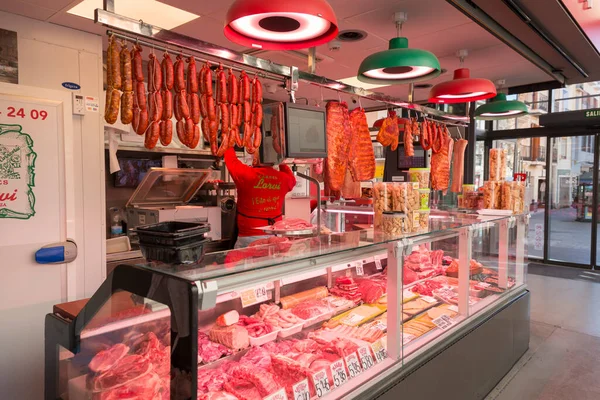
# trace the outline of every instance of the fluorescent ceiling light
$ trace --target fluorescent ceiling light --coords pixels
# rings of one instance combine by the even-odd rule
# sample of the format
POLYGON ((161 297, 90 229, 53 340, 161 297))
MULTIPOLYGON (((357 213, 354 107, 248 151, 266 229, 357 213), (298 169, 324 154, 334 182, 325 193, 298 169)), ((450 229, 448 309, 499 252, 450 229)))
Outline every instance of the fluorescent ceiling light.
MULTIPOLYGON (((115 1, 115 13, 121 15, 137 20, 141 20, 146 23, 170 30, 200 17, 198 15, 191 13, 155 0, 122 0, 120 1, 115 1)), ((94 19, 94 9, 103 8, 103 0, 85 0, 66 12, 89 19, 94 19)))
POLYGON ((372 84, 363 82, 359 80, 358 80, 356 76, 352 76, 352 77, 341 79, 339 79, 339 81, 348 85, 359 87, 363 89, 368 90, 374 89, 382 87, 390 86, 390 84, 372 84))

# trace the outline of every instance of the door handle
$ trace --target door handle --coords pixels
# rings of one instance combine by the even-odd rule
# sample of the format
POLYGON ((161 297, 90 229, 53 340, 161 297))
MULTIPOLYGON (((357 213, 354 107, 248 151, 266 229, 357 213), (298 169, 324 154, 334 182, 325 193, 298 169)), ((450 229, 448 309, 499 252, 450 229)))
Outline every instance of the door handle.
POLYGON ((67 238, 67 241, 54 243, 44 246, 35 253, 35 259, 38 264, 59 264, 73 262, 77 256, 77 244, 72 240, 67 238))

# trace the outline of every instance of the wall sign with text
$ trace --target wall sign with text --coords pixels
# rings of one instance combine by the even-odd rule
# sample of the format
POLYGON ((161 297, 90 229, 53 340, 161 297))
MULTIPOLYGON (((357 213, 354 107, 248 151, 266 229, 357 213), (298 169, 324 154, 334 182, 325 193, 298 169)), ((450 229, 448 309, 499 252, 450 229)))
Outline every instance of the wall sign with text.
POLYGON ((28 219, 35 215, 35 197, 33 190, 35 183, 35 162, 37 155, 34 151, 32 138, 28 134, 23 132, 21 125, 0 124, 0 218, 28 219))

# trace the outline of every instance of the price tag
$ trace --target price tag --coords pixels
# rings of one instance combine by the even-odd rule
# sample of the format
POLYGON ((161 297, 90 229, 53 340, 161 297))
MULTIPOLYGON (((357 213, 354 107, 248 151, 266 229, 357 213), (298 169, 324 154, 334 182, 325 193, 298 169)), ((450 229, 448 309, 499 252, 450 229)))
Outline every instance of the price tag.
POLYGON ((402 344, 405 345, 411 341, 414 340, 415 336, 413 334, 403 333, 402 334, 402 344))
POLYGON ((346 364, 348 368, 350 378, 353 378, 357 376, 362 372, 362 368, 358 358, 358 355, 355 353, 351 353, 351 354, 345 357, 346 364))
POLYGON ((356 275, 358 276, 362 276, 364 275, 364 271, 363 266, 361 262, 356 262, 355 265, 356 275))
POLYGON ((315 390, 319 398, 324 396, 331 391, 326 370, 321 370, 312 375, 315 390))
POLYGON ((483 282, 478 282, 476 286, 483 288, 487 288, 491 286, 489 283, 483 282))
POLYGON ((441 315, 441 316, 437 318, 432 320, 432 323, 436 325, 439 329, 445 330, 449 328, 453 325, 453 322, 449 316, 445 315, 441 315))
POLYGON ((376 256, 374 257, 375 263, 377 270, 382 270, 383 268, 381 261, 382 258, 385 258, 385 256, 376 256))
POLYGON ((470 298, 468 303, 470 306, 475 305, 478 301, 479 300, 475 300, 472 298, 470 298))
POLYGON ((351 325, 352 326, 356 325, 361 322, 364 318, 364 317, 358 314, 354 313, 349 313, 341 322, 347 325, 351 325))
POLYGON ((361 362, 362 369, 365 371, 373 367, 375 363, 370 350, 368 346, 361 346, 363 347, 359 347, 357 351, 361 362))
POLYGON ((330 367, 333 378, 335 388, 337 388, 344 384, 348 381, 348 377, 346 373, 344 362, 342 359, 340 359, 330 364, 330 367))
POLYGON ((305 379, 293 385, 293 392, 294 400, 310 400, 310 397, 309 384, 307 379, 305 379))
POLYGON ((380 329, 378 330, 385 331, 387 329, 387 325, 382 320, 378 320, 378 322, 377 320, 374 326, 373 324, 373 328, 380 329))
POLYGON ((459 311, 458 306, 454 305, 448 307, 448 310, 458 313, 459 311))
POLYGON ((387 352, 385 348, 381 342, 381 340, 379 340, 371 344, 371 348, 375 357, 377 363, 382 363, 380 362, 384 361, 387 356, 387 352))
POLYGON ((431 304, 439 302, 433 297, 429 296, 428 296, 421 296, 421 299, 431 304))
POLYGON ((286 392, 284 388, 281 388, 281 389, 274 393, 264 398, 263 400, 288 400, 286 392))
POLYGON ((268 300, 267 289, 266 285, 261 285, 256 287, 242 291, 240 293, 240 297, 242 304, 243 308, 259 303, 261 303, 268 300))

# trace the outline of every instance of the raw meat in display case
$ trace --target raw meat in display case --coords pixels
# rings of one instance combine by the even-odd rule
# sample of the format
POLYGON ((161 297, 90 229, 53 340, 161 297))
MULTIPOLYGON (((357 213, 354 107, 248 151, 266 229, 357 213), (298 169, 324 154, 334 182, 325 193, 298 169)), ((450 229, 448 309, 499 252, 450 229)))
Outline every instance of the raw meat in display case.
POLYGON ((72 322, 52 313, 47 316, 47 399, 90 399, 238 399, 342 397, 354 396, 384 371, 394 367, 404 354, 419 353, 426 343, 443 343, 447 330, 459 329, 469 318, 469 313, 478 313, 521 285, 517 276, 509 276, 492 257, 499 251, 491 247, 489 254, 478 248, 476 258, 469 257, 471 273, 466 277, 457 277, 460 266, 458 248, 460 220, 450 219, 445 222, 443 235, 433 232, 412 238, 412 243, 389 240, 371 243, 369 235, 344 234, 292 240, 292 248, 300 243, 305 253, 291 251, 285 255, 270 250, 279 246, 279 241, 258 245, 254 249, 268 248, 265 254, 235 265, 222 263, 232 252, 206 254, 201 266, 152 263, 139 266, 119 266, 72 322), (105 305, 114 306, 111 296, 124 290, 131 294, 127 308, 111 308, 108 316, 98 312, 105 305), (465 301, 470 305, 467 311, 458 309, 465 301))

